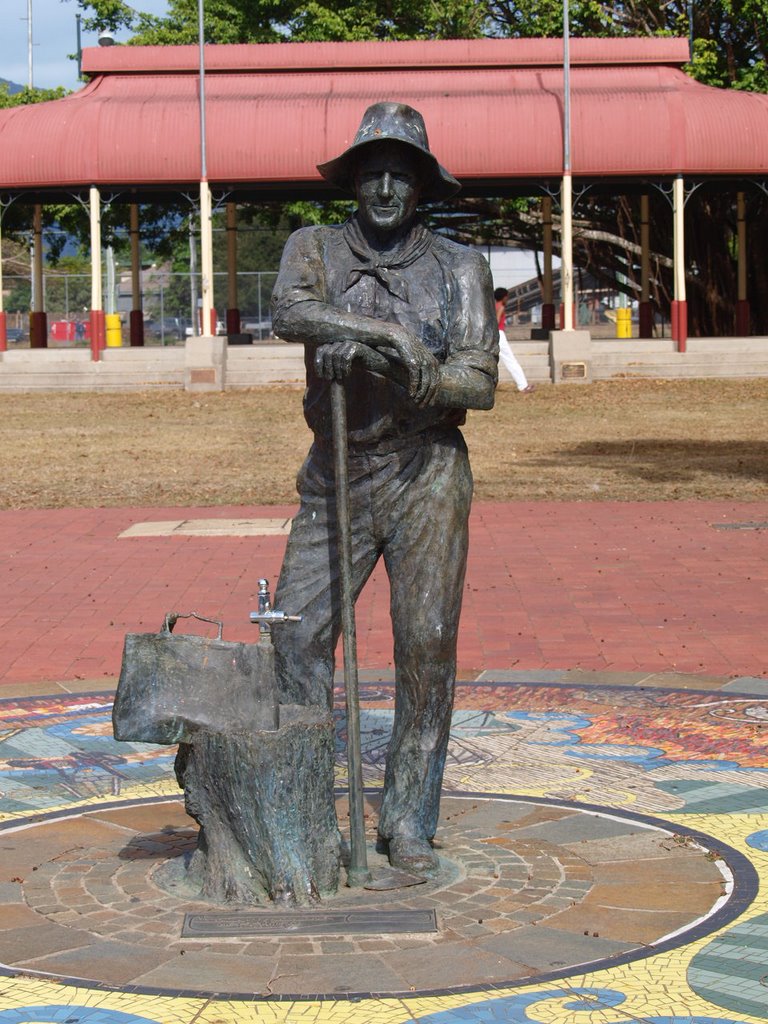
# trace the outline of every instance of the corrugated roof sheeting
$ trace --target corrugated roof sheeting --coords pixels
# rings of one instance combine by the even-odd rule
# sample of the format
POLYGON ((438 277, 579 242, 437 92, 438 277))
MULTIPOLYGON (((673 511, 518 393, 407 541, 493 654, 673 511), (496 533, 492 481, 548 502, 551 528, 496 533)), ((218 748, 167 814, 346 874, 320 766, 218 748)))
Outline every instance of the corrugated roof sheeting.
MULTIPOLYGON (((205 45, 205 64, 209 71, 294 70, 349 69, 484 66, 562 66, 563 44, 560 38, 528 38, 524 39, 486 39, 464 40, 330 42, 220 45, 205 45)), ((659 64, 682 65, 688 61, 688 41, 682 38, 660 37, 627 37, 620 39, 596 38, 573 38, 570 42, 570 57, 572 65, 613 63, 632 64, 659 64)), ((178 71, 196 71, 200 65, 198 45, 88 48, 83 51, 82 66, 85 74, 178 71)))
MULTIPOLYGON (((406 101, 424 113, 433 152, 465 184, 559 177, 562 171, 563 74, 555 59, 563 45, 557 40, 475 40, 425 44, 288 44, 206 47, 207 157, 209 180, 225 185, 319 184, 316 165, 349 146, 366 105, 381 99, 406 101), (337 62, 351 63, 373 53, 368 64, 340 70, 337 62)), ((88 87, 63 100, 0 112, 0 189, 96 185, 175 186, 197 182, 200 172, 198 73, 192 58, 195 47, 117 47, 86 52, 85 66, 96 75, 88 87)), ((572 168, 575 176, 736 175, 764 173, 768 162, 768 96, 708 88, 690 79, 677 68, 686 40, 572 40, 577 57, 572 70, 572 168)))

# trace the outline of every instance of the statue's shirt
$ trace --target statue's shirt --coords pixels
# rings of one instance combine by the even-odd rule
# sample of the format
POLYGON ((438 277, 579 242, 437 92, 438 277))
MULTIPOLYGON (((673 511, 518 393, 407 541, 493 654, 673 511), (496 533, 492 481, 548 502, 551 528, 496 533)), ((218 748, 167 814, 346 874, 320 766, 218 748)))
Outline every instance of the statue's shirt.
MULTIPOLYGON (((440 363, 486 374, 495 383, 498 333, 489 267, 481 253, 440 237, 417 222, 396 253, 381 254, 369 248, 354 218, 342 226, 301 228, 287 242, 273 296, 274 317, 299 302, 318 301, 341 310, 401 324, 417 336, 440 363)), ((402 387, 355 364, 347 382, 348 434, 352 445, 372 445, 460 425, 466 417, 464 408, 416 407, 402 387)), ((306 346, 307 388, 304 403, 306 421, 317 437, 327 440, 332 438, 328 382, 318 376, 314 367, 314 347, 306 346)))

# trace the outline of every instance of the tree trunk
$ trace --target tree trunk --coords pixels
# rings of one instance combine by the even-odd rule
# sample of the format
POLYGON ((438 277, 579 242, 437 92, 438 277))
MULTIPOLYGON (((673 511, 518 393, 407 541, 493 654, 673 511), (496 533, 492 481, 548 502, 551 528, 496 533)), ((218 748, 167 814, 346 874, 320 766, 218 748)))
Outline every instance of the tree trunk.
POLYGON ((279 730, 222 734, 202 728, 179 747, 176 763, 177 780, 184 789, 187 812, 202 826, 197 847, 189 866, 190 879, 199 886, 202 896, 220 902, 265 904, 271 901, 284 906, 313 904, 337 891, 340 863, 340 839, 335 812, 333 787, 334 747, 333 725, 330 715, 320 709, 281 704, 279 730))

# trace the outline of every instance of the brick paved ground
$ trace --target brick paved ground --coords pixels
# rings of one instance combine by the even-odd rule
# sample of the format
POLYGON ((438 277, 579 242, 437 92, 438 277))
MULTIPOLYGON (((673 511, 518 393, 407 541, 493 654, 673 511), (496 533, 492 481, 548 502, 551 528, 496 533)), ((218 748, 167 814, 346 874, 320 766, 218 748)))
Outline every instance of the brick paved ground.
MULTIPOLYGON (((599 817, 577 809, 502 799, 480 801, 454 797, 444 799, 440 832, 441 872, 425 885, 379 892, 342 887, 324 909, 349 913, 438 915, 418 934, 295 930, 277 936, 253 931, 227 938, 210 923, 211 916, 232 927, 238 917, 231 906, 220 913, 188 891, 182 880, 181 853, 192 846, 195 829, 179 803, 141 804, 116 809, 103 806, 77 819, 49 823, 17 834, 4 871, 17 879, 0 890, 0 958, 7 967, 122 986, 159 987, 167 992, 268 994, 275 995, 352 992, 399 992, 511 982, 581 964, 629 955, 680 928, 690 930, 721 896, 723 875, 701 848, 673 843, 667 832, 647 829, 630 818, 599 817), (197 916, 199 935, 182 938, 185 913, 197 916)), ((371 841, 370 864, 376 874, 385 858, 375 855, 371 841)), ((285 917, 282 909, 270 916, 273 923, 285 917)))
MULTIPOLYGON (((465 680, 495 669, 694 673, 700 676, 759 676, 768 672, 768 631, 764 630, 768 601, 768 503, 698 502, 668 503, 478 503, 473 511, 470 560, 459 649, 459 676, 465 680)), ((166 610, 195 611, 223 618, 229 639, 254 639, 247 613, 255 606, 258 577, 277 578, 286 536, 158 536, 120 538, 131 524, 162 520, 279 518, 293 513, 291 506, 234 508, 37 510, 0 512, 0 683, 5 686, 78 680, 102 680, 117 677, 124 633, 158 630, 166 610)), ((385 670, 391 666, 386 575, 377 571, 357 607, 360 669, 385 670)))

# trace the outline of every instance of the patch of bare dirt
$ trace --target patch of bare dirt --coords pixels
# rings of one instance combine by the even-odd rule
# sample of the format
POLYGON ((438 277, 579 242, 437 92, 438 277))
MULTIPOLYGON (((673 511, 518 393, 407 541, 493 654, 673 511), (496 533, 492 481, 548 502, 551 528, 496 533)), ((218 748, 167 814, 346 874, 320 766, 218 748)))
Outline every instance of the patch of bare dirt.
MULTIPOLYGON (((154 506, 275 504, 295 501, 295 476, 311 440, 301 412, 301 389, 273 387, 200 396, 177 391, 107 394, 53 393, 0 396, 0 444, 3 452, 0 509, 131 505, 154 506)), ((768 498, 768 379, 736 381, 615 381, 585 385, 543 386, 530 395, 519 395, 513 387, 501 386, 493 412, 470 414, 465 431, 471 454, 477 498, 488 500, 660 500, 702 498, 746 501, 768 498)))

